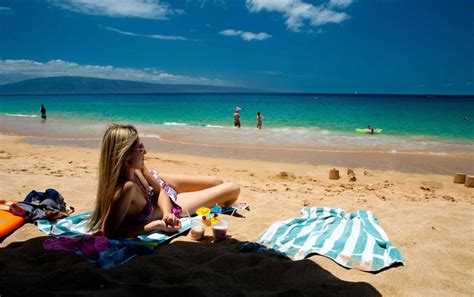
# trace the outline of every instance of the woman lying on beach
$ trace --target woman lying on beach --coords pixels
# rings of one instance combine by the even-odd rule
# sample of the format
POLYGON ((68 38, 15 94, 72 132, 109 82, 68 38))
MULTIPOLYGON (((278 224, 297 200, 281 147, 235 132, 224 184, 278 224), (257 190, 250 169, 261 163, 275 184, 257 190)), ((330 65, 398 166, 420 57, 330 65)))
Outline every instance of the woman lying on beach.
POLYGON ((147 152, 139 137, 136 129, 130 125, 110 124, 103 137, 99 167, 99 180, 95 208, 89 222, 89 229, 94 230, 99 229, 106 237, 130 237, 153 230, 161 230, 167 232, 177 232, 181 226, 180 217, 194 212, 198 208, 203 206, 212 207, 217 203, 224 207, 229 206, 238 199, 240 187, 231 182, 224 182, 218 178, 203 176, 195 176, 164 174, 158 175, 156 171, 147 169, 144 163, 144 156, 147 152))

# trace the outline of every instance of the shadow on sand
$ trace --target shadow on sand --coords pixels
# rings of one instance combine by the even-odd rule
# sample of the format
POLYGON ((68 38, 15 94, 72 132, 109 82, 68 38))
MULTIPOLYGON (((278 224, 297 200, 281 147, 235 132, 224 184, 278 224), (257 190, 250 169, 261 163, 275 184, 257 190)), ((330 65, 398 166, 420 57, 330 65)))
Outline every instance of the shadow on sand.
POLYGON ((159 246, 152 254, 139 256, 124 264, 112 269, 98 268, 72 253, 66 252, 45 252, 41 246, 46 237, 37 237, 24 242, 11 243, 8 247, 0 249, 0 296, 6 296, 136 296, 295 296, 382 296, 371 284, 360 282, 348 282, 339 279, 310 260, 293 261, 275 256, 252 253, 236 253, 241 242, 231 238, 219 243, 213 243, 209 238, 201 242, 191 242, 177 241, 159 246))

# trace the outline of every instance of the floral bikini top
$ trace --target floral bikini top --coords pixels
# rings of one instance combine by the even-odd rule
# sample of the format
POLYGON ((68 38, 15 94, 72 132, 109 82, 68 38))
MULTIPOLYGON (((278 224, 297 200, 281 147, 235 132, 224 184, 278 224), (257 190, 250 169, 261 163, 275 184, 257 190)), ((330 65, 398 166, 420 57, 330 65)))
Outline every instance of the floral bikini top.
MULTIPOLYGON (((134 224, 143 224, 149 221, 151 217, 153 212, 152 199, 155 195, 154 187, 149 186, 146 190, 144 185, 140 181, 138 185, 145 193, 145 197, 146 201, 145 205, 139 214, 133 218, 126 218, 123 223, 128 226, 134 224)), ((181 207, 177 203, 177 192, 170 185, 160 178, 155 170, 152 170, 151 172, 153 176, 157 179, 161 186, 167 193, 170 199, 172 206, 171 210, 174 215, 179 216, 181 212, 181 207)))
POLYGON ((138 215, 136 219, 137 223, 143 223, 147 222, 150 218, 153 212, 153 209, 151 199, 155 194, 154 190, 153 188, 149 186, 145 196, 146 202, 146 203, 142 210, 138 215))
POLYGON ((139 179, 140 182, 136 184, 140 185, 139 186, 145 193, 145 198, 146 202, 143 208, 138 215, 137 215, 133 217, 129 217, 124 219, 123 223, 125 226, 129 226, 135 224, 143 224, 147 222, 150 218, 153 212, 152 199, 155 194, 153 187, 148 186, 148 189, 145 191, 145 187, 141 182, 139 179))
POLYGON ((181 213, 182 209, 178 204, 178 194, 176 190, 170 185, 165 181, 159 177, 158 173, 154 170, 151 170, 151 172, 152 176, 156 178, 160 185, 167 193, 170 199, 170 200, 172 207, 171 212, 177 217, 179 217, 181 213))

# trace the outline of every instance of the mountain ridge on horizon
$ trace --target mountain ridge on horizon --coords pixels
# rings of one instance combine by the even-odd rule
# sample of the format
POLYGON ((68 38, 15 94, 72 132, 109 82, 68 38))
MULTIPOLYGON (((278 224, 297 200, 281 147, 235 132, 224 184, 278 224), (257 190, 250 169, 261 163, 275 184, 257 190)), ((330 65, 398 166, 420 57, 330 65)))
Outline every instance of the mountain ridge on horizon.
POLYGON ((140 93, 144 94, 149 93, 204 93, 206 92, 213 93, 240 92, 245 93, 257 92, 262 90, 240 87, 220 86, 185 84, 161 84, 127 80, 96 78, 94 77, 68 76, 56 76, 52 77, 34 78, 6 84, 0 85, 0 95, 39 95, 72 94, 129 94, 140 93))
POLYGON ((96 95, 119 94, 152 94, 167 93, 171 94, 176 93, 227 93, 284 94, 288 95, 292 94, 297 95, 301 94, 310 95, 337 96, 392 96, 441 97, 445 96, 460 97, 474 97, 474 94, 440 94, 418 93, 376 93, 364 92, 344 93, 322 92, 282 92, 242 87, 184 84, 163 84, 117 79, 108 79, 92 77, 72 76, 55 76, 51 77, 33 78, 0 85, 0 96, 11 95, 96 95))

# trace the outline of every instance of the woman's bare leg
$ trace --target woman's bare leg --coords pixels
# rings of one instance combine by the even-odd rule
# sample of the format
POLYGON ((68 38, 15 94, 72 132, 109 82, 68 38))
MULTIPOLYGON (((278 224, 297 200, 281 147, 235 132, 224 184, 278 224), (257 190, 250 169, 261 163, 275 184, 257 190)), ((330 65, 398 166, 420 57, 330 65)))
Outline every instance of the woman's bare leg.
POLYGON ((191 192, 198 191, 213 187, 223 183, 221 179, 214 177, 209 176, 187 175, 165 174, 160 174, 160 177, 174 188, 178 193, 191 192))
POLYGON ((217 204, 219 204, 225 207, 230 205, 236 201, 240 193, 240 187, 232 182, 224 182, 220 179, 215 177, 205 176, 177 175, 171 174, 161 174, 160 177, 174 188, 178 194, 178 203, 183 209, 182 216, 187 215, 186 210, 192 215, 199 207, 211 207, 217 204))
POLYGON ((186 192, 178 194, 178 204, 184 209, 182 216, 187 215, 186 210, 192 215, 199 207, 211 207, 215 205, 215 204, 219 204, 225 207, 230 205, 236 201, 240 193, 240 189, 239 186, 231 182, 226 182, 216 186, 202 190, 198 191, 190 192, 186 192))
POLYGON ((219 204, 225 207, 229 206, 235 202, 240 194, 240 190, 239 186, 234 183, 230 182, 226 182, 216 186, 202 190, 191 192, 186 192, 178 194, 178 204, 182 207, 183 211, 180 215, 184 216, 188 214, 192 214, 200 207, 207 207, 212 208, 215 204, 219 204))

